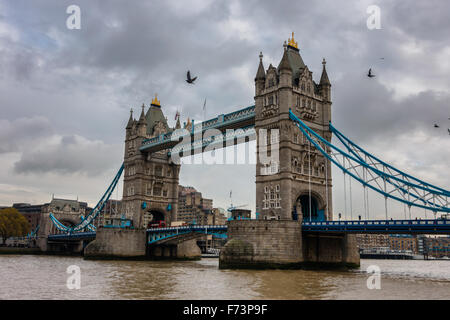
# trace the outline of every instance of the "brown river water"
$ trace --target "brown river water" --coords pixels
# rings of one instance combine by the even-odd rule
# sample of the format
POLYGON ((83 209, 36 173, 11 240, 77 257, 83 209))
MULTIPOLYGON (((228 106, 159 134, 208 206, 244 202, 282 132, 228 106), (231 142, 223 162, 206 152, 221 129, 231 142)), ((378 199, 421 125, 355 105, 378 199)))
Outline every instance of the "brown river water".
POLYGON ((260 299, 431 299, 450 299, 450 261, 396 260, 361 260, 361 268, 353 271, 260 270, 219 270, 218 259, 208 258, 197 261, 94 261, 84 260, 80 257, 37 256, 29 255, 0 255, 0 299, 195 299, 230 299, 237 300, 260 299), (380 289, 368 289, 367 280, 370 275, 366 271, 369 265, 376 265, 381 269, 380 289), (81 289, 68 289, 66 282, 71 275, 66 272, 70 265, 77 265, 80 269, 81 289))

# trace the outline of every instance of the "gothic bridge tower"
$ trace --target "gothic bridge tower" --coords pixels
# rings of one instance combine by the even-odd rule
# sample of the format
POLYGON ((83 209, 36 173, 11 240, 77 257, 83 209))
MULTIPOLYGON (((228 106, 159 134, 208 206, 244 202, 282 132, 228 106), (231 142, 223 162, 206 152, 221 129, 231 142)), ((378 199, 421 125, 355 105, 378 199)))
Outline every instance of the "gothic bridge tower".
POLYGON ((299 51, 298 45, 292 33, 292 38, 285 42, 283 56, 277 68, 271 64, 265 72, 262 61, 262 53, 255 80, 255 128, 258 135, 257 144, 258 155, 266 146, 260 144, 260 129, 267 129, 267 152, 270 154, 271 144, 279 145, 279 159, 272 159, 269 163, 261 161, 259 156, 256 168, 256 209, 259 219, 299 220, 303 219, 320 220, 332 220, 331 165, 313 146, 309 144, 307 139, 289 118, 289 109, 318 134, 330 141, 332 136, 328 125, 331 118, 331 85, 327 75, 324 58, 322 73, 319 84, 313 80, 312 73, 303 61, 299 51), (278 137, 275 131, 270 129, 275 129, 279 131, 278 137))
POLYGON ((135 120, 131 112, 126 129, 124 160, 124 177, 122 209, 128 218, 133 219, 134 226, 140 228, 147 228, 149 224, 158 224, 163 220, 167 225, 172 221, 176 220, 176 216, 178 201, 178 186, 180 165, 173 164, 167 154, 167 150, 151 153, 141 153, 140 148, 144 139, 156 137, 174 130, 168 126, 167 121, 163 113, 160 102, 156 95, 146 113, 144 104, 139 119, 135 120))

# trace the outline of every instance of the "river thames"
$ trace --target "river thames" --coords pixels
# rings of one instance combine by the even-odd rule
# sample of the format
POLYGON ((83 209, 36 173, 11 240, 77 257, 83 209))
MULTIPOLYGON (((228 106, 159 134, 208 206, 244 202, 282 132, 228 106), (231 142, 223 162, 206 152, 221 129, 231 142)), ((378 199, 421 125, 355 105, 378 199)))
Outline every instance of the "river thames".
POLYGON ((353 271, 260 270, 218 270, 218 259, 209 258, 198 261, 94 261, 84 260, 80 257, 36 256, 30 255, 0 255, 0 299, 185 299, 231 299, 236 300, 259 299, 412 299, 450 299, 450 261, 394 260, 361 260, 361 268, 353 271), (70 265, 79 265, 81 273, 81 289, 68 289, 66 283, 70 274, 65 272, 70 265), (366 271, 369 265, 377 265, 381 271, 381 289, 367 289, 367 281, 369 275, 366 271))

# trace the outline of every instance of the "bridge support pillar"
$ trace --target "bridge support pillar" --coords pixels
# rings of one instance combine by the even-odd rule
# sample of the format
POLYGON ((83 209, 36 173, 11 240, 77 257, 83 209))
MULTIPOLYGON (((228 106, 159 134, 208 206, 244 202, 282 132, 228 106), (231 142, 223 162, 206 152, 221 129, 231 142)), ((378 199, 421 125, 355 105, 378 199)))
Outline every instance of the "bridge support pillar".
POLYGON ((342 233, 330 235, 314 233, 302 233, 301 221, 285 220, 233 220, 228 222, 228 241, 220 253, 219 267, 223 269, 257 269, 278 268, 282 269, 291 268, 308 268, 312 269, 329 268, 351 268, 359 266, 359 255, 355 236, 342 233))
POLYGON ((296 268, 303 262, 301 224, 299 221, 287 220, 232 220, 227 222, 228 226, 228 241, 220 252, 219 267, 223 269, 230 268, 247 268, 251 269, 264 268, 296 268))
POLYGON ((167 242, 162 244, 155 244, 148 247, 148 257, 152 259, 157 259, 192 260, 196 260, 201 258, 201 252, 200 248, 197 244, 197 239, 195 238, 193 239, 167 242))
POLYGON ((192 240, 185 241, 178 243, 177 247, 176 248, 176 255, 177 259, 200 259, 201 257, 201 252, 200 248, 197 244, 197 239, 190 239, 192 240))
POLYGON ((84 254, 85 259, 144 259, 146 255, 146 229, 133 229, 111 228, 98 228, 96 235, 96 239, 86 246, 84 254))

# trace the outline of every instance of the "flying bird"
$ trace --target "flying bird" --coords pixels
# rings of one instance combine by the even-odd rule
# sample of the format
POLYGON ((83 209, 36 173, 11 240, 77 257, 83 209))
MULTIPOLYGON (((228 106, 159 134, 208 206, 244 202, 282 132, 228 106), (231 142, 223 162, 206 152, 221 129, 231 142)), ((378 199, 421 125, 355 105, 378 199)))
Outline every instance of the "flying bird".
POLYGON ((376 76, 372 74, 372 69, 370 68, 367 75, 369 78, 375 77, 376 76))
POLYGON ((450 136, 450 128, 447 129, 449 134, 450 136))
POLYGON ((439 125, 438 124, 434 124, 434 128, 439 128, 439 125))
POLYGON ((191 75, 189 69, 187 72, 187 77, 186 82, 191 83, 189 84, 194 84, 194 82, 197 78, 198 77, 191 78, 191 75))

